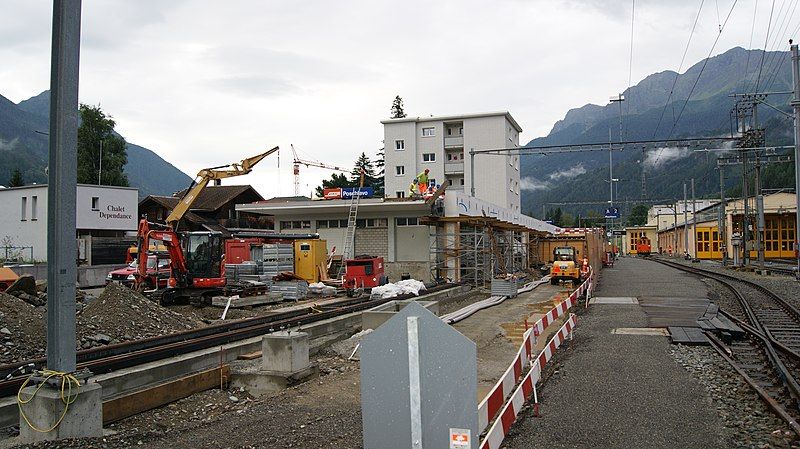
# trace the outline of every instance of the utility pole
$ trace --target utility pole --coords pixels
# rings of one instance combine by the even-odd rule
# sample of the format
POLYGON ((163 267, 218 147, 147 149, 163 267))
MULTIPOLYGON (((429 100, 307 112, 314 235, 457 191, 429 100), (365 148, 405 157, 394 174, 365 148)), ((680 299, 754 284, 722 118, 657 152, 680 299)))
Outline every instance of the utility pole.
POLYGON ((727 249, 726 226, 726 221, 727 217, 726 210, 726 202, 724 188, 724 177, 723 166, 718 164, 718 166, 720 177, 720 200, 718 218, 718 226, 720 246, 720 250, 722 254, 722 262, 723 266, 727 266, 727 249))
POLYGON ((798 45, 792 44, 790 39, 790 45, 792 57, 793 98, 791 104, 794 111, 794 136, 795 150, 794 154, 795 170, 796 217, 795 228, 795 236, 794 249, 797 259, 797 266, 796 279, 800 281, 800 249, 798 246, 800 243, 800 156, 800 151, 797 149, 800 148, 800 52, 798 52, 798 45))
POLYGON ((676 200, 673 205, 673 216, 674 222, 673 226, 674 236, 673 235, 674 241, 674 254, 677 254, 678 237, 677 218, 677 204, 678 204, 677 200, 676 200))
POLYGON ((47 368, 55 371, 71 373, 76 371, 75 281, 77 274, 75 258, 76 217, 75 213, 76 199, 79 58, 80 48, 81 0, 55 1, 54 7, 51 66, 51 88, 48 190, 47 251, 48 260, 47 331, 47 368))
MULTIPOLYGON (((744 266, 747 266, 749 261, 749 206, 748 201, 749 193, 749 189, 747 177, 747 150, 745 149, 748 145, 746 143, 741 151, 742 163, 742 189, 743 211, 742 227, 743 243, 744 248, 742 261, 744 266)), ((745 130, 744 112, 742 111, 739 115, 740 119, 741 131, 744 136, 745 130)))
POLYGON ((688 202, 687 193, 687 186, 685 181, 683 184, 683 195, 684 199, 683 201, 684 223, 684 254, 688 256, 689 254, 688 248, 689 244, 688 231, 688 210, 687 206, 688 202))
POLYGON ((694 245, 693 252, 692 250, 693 255, 692 260, 697 259, 697 235, 696 226, 697 222, 696 211, 696 205, 695 184, 695 180, 693 177, 691 180, 692 206, 692 228, 694 245))
MULTIPOLYGON (((764 225, 763 198, 761 194, 761 172, 760 149, 754 150, 755 160, 755 187, 754 192, 756 211, 756 241, 757 255, 760 268, 764 270, 764 250, 763 237, 764 225)), ((753 119, 752 128, 754 132, 756 147, 764 146, 765 140, 760 137, 763 135, 758 127, 758 102, 757 97, 752 101, 753 115, 753 119)))

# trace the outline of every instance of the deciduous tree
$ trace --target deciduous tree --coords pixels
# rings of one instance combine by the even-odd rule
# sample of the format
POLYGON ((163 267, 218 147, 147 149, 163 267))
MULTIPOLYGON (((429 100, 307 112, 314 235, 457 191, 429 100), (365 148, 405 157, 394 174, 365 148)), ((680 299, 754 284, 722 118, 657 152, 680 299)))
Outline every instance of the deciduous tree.
POLYGON ((129 186, 127 176, 124 172, 124 167, 127 162, 126 141, 114 132, 115 122, 112 117, 105 114, 99 106, 81 104, 79 108, 81 124, 78 130, 77 179, 78 183, 123 186, 129 186))

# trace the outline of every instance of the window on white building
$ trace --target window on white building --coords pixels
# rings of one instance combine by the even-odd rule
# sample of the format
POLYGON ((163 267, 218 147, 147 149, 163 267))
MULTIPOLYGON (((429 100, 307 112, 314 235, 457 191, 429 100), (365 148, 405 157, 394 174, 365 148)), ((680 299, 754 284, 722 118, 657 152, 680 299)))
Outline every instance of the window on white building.
POLYGON ((282 230, 287 229, 311 229, 311 224, 310 220, 296 220, 294 221, 281 221, 280 224, 282 230))
POLYGON ((99 209, 99 197, 92 197, 91 202, 91 209, 94 211, 98 211, 99 209))
POLYGON ((403 191, 396 191, 396 198, 405 198, 405 192, 403 191))
POLYGON ((423 162, 435 162, 436 158, 436 154, 434 153, 423 153, 423 162))
POLYGON ((376 218, 374 219, 371 218, 367 219, 356 219, 356 228, 368 228, 387 227, 388 220, 384 218, 376 218))
POLYGON ((397 176, 401 176, 405 174, 404 166, 396 166, 396 174, 397 176))
POLYGON ((403 150, 405 149, 404 144, 404 140, 395 140, 396 151, 397 150, 403 150))
POLYGON ((32 196, 31 199, 31 220, 37 220, 37 207, 38 197, 36 196, 32 196))
POLYGON ((26 221, 27 217, 27 197, 22 197, 21 200, 21 221, 26 221))
POLYGON ((397 218, 396 219, 396 225, 399 226, 415 226, 419 225, 417 217, 399 217, 397 218))
POLYGON ((435 136, 435 128, 433 127, 425 127, 427 128, 422 128, 422 136, 424 137, 428 137, 435 136))

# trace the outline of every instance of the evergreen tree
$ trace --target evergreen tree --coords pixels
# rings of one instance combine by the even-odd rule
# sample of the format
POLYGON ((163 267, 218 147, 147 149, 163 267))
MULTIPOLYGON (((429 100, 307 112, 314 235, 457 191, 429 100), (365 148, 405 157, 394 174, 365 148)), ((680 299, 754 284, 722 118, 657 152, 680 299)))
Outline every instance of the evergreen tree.
POLYGON ((633 207, 627 221, 627 226, 642 226, 647 223, 648 207, 640 204, 633 207))
POLYGON ((18 187, 23 186, 25 185, 23 177, 21 171, 17 168, 15 168, 12 173, 11 177, 9 181, 9 187, 18 187))
POLYGON ((390 118, 405 118, 406 116, 403 107, 403 102, 402 98, 398 94, 394 100, 391 109, 391 113, 390 118))
POLYGON ((321 186, 316 187, 315 192, 318 197, 323 198, 323 189, 332 188, 340 188, 353 187, 357 186, 357 183, 355 184, 349 180, 346 174, 342 173, 333 173, 330 180, 323 180, 321 186))
POLYGON ((376 175, 376 182, 374 186, 376 196, 378 196, 379 192, 382 197, 385 191, 385 148, 378 149, 378 151, 375 163, 376 175))
POLYGON ((101 185, 128 186, 127 176, 124 172, 124 166, 127 162, 126 141, 114 132, 115 121, 103 112, 100 107, 81 104, 79 108, 81 124, 78 130, 77 168, 77 182, 87 184, 97 184, 99 179, 101 185))

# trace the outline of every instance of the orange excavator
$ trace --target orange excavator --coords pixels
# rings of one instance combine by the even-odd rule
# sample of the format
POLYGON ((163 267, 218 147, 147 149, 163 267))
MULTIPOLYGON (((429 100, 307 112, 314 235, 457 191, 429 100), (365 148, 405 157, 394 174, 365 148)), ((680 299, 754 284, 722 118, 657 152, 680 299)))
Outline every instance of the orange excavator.
POLYGON ((256 164, 271 154, 280 151, 277 146, 268 151, 232 164, 204 169, 199 172, 196 179, 168 216, 163 224, 150 222, 144 216, 140 221, 137 234, 137 252, 138 266, 135 276, 135 287, 163 305, 167 305, 182 299, 187 299, 192 302, 210 302, 211 297, 224 293, 227 286, 224 270, 224 240, 221 233, 206 231, 178 233, 177 228, 181 219, 189 210, 199 195, 211 181, 248 174, 256 164), (159 241, 166 249, 170 259, 170 274, 166 288, 158 288, 159 283, 153 277, 158 276, 158 272, 147 274, 147 257, 153 241, 159 241))

